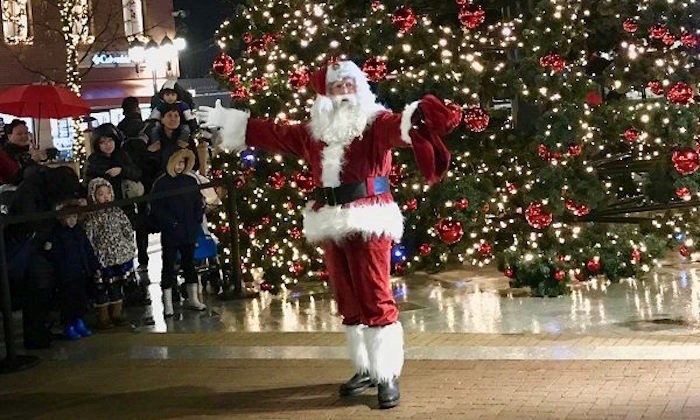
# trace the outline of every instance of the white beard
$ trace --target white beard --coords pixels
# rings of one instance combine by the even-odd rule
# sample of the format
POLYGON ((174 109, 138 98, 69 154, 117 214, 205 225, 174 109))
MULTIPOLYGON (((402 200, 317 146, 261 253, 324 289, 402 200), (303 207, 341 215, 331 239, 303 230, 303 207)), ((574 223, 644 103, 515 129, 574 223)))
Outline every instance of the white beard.
POLYGON ((322 167, 322 184, 326 187, 336 187, 340 185, 340 174, 345 161, 345 150, 356 138, 360 138, 367 127, 373 120, 377 112, 385 110, 383 106, 376 104, 374 94, 367 98, 360 95, 345 95, 332 98, 321 96, 317 98, 311 111, 311 121, 309 126, 314 137, 328 145, 323 149, 321 161, 322 167))

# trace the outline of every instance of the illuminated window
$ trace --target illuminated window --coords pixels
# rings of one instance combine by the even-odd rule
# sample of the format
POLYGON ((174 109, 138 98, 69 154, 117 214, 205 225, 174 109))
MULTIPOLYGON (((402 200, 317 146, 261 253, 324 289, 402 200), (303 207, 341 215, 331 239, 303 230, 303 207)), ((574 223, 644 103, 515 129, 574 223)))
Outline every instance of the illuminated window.
POLYGON ((143 17, 142 2, 141 0, 122 0, 123 8, 123 13, 125 34, 128 38, 143 33, 144 29, 143 17))
POLYGON ((1 7, 3 30, 5 41, 9 44, 31 43, 33 38, 31 15, 31 5, 29 0, 1 0, 1 7))

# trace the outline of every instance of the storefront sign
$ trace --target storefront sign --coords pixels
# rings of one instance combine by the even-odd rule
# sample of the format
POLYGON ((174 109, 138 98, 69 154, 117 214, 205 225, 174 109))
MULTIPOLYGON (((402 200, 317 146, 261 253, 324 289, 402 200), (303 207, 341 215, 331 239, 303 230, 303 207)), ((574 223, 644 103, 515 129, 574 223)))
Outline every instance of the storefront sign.
POLYGON ((104 52, 93 54, 91 58, 83 61, 80 66, 84 68, 92 66, 93 68, 120 67, 125 67, 134 66, 134 64, 128 56, 127 52, 118 51, 116 52, 104 52))

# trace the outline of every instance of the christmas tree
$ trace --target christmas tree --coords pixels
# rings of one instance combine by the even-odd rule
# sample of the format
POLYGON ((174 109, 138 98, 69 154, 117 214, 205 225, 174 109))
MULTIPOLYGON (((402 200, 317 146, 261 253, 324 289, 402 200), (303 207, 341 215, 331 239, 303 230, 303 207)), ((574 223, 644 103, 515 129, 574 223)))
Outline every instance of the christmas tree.
MULTIPOLYGON (((274 3, 250 0, 216 34, 222 52, 213 65, 213 72, 231 89, 232 105, 286 124, 304 123, 315 94, 308 87, 309 73, 330 59, 347 58, 357 61, 375 84, 379 99, 395 111, 430 91, 464 112, 464 124, 447 140, 454 159, 444 182, 428 189, 417 170, 410 150, 397 151, 391 179, 394 195, 403 208, 407 223, 404 240, 393 248, 394 272, 417 269, 438 270, 452 263, 483 265, 495 261, 516 286, 529 285, 537 296, 564 293, 567 279, 583 280, 600 273, 612 280, 651 268, 671 239, 682 237, 689 252, 693 203, 668 194, 698 190, 693 175, 697 167, 697 106, 692 100, 698 47, 691 2, 543 1, 527 8, 527 2, 503 2, 343 1, 286 1, 274 3), (670 211, 681 204, 688 212, 670 211), (643 216, 627 218, 632 211, 643 216)), ((244 276, 261 269, 265 276, 264 288, 278 291, 281 285, 305 280, 326 282, 327 276, 317 249, 306 245, 302 237, 301 210, 314 186, 303 162, 248 149, 239 155, 221 154, 214 163, 214 174, 234 173, 237 181, 242 238, 244 276)), ((219 233, 232 228, 225 220, 211 220, 219 233)))

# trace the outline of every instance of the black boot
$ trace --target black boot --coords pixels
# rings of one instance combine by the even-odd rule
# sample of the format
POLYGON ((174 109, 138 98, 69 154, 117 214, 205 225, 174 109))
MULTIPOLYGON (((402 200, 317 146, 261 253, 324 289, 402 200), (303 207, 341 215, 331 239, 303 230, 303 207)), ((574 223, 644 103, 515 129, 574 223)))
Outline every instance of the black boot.
POLYGON ((380 409, 385 409, 392 408, 399 405, 400 399, 399 383, 397 377, 393 377, 390 381, 385 383, 383 382, 378 383, 378 400, 380 409))
POLYGON ((339 387, 339 396, 355 396, 360 394, 370 387, 374 385, 368 373, 356 373, 353 377, 339 387))

